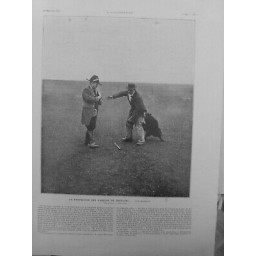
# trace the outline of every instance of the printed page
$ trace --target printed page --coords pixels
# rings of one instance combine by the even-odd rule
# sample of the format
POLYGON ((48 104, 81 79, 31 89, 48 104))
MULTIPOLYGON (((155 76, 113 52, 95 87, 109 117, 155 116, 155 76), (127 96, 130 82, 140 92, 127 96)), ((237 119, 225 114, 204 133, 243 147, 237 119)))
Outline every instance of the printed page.
POLYGON ((44 0, 33 2, 33 255, 145 255, 210 256, 214 254, 216 211, 221 153, 221 143, 223 100, 223 2, 218 0, 126 1, 93 1, 44 0))

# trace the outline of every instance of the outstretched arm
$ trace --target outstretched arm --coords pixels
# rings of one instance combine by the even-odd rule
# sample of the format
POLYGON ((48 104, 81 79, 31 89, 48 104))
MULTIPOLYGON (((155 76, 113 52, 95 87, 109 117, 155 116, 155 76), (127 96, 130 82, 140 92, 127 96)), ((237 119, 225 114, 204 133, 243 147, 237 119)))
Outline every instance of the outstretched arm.
POLYGON ((111 96, 108 96, 108 99, 113 99, 126 96, 128 95, 128 91, 122 91, 120 92, 115 94, 111 96))

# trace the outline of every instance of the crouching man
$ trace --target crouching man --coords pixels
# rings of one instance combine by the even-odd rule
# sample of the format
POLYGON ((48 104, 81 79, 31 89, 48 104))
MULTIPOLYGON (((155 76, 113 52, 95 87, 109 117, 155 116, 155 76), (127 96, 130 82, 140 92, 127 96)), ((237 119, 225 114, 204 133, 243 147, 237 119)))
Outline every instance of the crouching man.
POLYGON ((126 123, 126 137, 122 139, 125 142, 131 142, 133 141, 133 137, 132 132, 134 124, 135 125, 139 139, 137 142, 137 145, 143 145, 145 142, 145 135, 144 130, 142 125, 144 122, 144 115, 146 111, 146 109, 141 96, 137 90, 136 89, 136 85, 134 84, 128 84, 127 89, 111 96, 108 96, 109 99, 115 99, 121 97, 127 97, 131 107, 129 113, 126 123))

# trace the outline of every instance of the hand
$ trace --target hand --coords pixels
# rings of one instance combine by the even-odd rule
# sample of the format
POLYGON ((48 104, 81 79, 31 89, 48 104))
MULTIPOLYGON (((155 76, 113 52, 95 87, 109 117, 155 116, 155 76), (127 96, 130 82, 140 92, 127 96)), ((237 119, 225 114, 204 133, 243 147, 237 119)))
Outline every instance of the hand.
POLYGON ((92 116, 94 116, 92 117, 97 116, 98 112, 97 109, 93 109, 93 110, 92 116))
POLYGON ((106 98, 110 99, 113 99, 113 96, 109 96, 106 98))

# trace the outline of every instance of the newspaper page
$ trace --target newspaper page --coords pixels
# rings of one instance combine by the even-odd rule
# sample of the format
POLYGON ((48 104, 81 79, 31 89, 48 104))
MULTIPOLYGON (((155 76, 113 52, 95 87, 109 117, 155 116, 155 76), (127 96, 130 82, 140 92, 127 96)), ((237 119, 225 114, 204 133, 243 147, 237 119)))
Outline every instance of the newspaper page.
POLYGON ((162 255, 185 256, 212 256, 214 252, 215 225, 221 151, 223 70, 223 3, 219 0, 124 1, 56 0, 33 1, 33 255, 105 255, 162 255))

